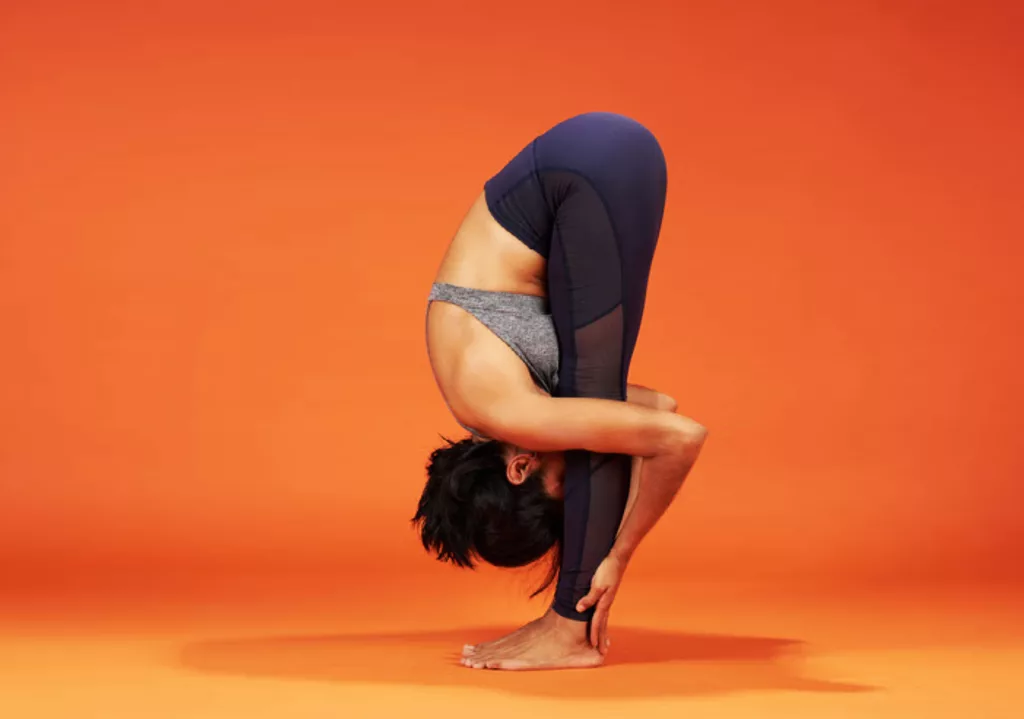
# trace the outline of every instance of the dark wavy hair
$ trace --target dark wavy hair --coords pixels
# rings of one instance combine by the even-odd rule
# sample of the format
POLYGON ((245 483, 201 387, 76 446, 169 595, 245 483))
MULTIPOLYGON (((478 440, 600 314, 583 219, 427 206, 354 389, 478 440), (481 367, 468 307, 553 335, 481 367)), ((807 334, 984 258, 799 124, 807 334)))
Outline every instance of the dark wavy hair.
POLYGON ((557 575, 561 559, 563 503, 546 492, 541 473, 535 472, 519 485, 508 482, 502 444, 497 441, 475 442, 471 437, 455 442, 442 436, 446 444, 432 451, 427 466, 428 478, 412 522, 419 528, 423 547, 441 560, 472 569, 476 558, 499 567, 518 567, 533 563, 553 551, 551 564, 544 581, 530 596, 535 596, 551 585, 557 575))

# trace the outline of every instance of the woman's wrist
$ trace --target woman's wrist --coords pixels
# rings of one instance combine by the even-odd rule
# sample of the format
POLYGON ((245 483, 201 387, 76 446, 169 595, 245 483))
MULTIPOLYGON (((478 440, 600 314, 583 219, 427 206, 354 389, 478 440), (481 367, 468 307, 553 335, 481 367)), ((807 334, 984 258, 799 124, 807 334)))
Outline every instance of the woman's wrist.
POLYGON ((628 564, 635 550, 636 546, 630 546, 625 542, 621 542, 617 539, 610 551, 608 556, 614 559, 624 566, 628 564))

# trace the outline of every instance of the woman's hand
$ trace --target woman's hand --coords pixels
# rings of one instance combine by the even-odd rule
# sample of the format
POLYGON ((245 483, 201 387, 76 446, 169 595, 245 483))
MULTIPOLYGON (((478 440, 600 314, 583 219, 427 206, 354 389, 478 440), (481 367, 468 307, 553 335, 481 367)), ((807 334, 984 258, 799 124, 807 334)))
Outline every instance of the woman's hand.
POLYGON ((588 594, 577 603, 576 610, 582 612, 596 605, 595 613, 592 619, 590 629, 590 643, 603 654, 607 653, 610 642, 607 635, 607 629, 610 607, 614 600, 627 564, 626 560, 610 553, 601 563, 594 574, 588 594))
POLYGON ((660 411, 676 412, 678 406, 676 401, 673 397, 642 385, 634 384, 627 384, 626 402, 636 404, 660 411))

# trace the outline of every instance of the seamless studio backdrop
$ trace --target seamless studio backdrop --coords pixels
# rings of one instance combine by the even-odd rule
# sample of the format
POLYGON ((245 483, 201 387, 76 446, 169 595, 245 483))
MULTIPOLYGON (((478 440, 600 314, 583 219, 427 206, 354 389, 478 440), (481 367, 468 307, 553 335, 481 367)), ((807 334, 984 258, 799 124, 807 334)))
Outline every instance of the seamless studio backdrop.
POLYGON ((668 203, 632 378, 676 396, 681 411, 711 428, 704 453, 680 498, 641 549, 629 576, 776 583, 1002 582, 1024 578, 1021 329, 1024 323, 1021 198, 1020 8, 1008 3, 648 3, 642 8, 620 3, 315 3, 288 4, 18 3, 0 9, 0 473, 0 576, 5 587, 265 575, 346 576, 365 594, 446 581, 455 575, 423 553, 409 524, 431 447, 460 432, 433 384, 422 336, 426 294, 446 244, 484 182, 530 139, 565 117, 589 110, 621 111, 647 124, 662 142, 669 164, 668 203))

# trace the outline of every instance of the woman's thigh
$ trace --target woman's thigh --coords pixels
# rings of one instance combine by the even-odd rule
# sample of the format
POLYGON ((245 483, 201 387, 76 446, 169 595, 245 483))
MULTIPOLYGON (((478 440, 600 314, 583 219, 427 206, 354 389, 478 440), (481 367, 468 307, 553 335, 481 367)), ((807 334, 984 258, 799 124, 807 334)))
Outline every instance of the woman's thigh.
POLYGON ((562 121, 525 146, 505 167, 485 184, 485 195, 491 215, 514 236, 548 259, 548 292, 565 363, 560 371, 565 394, 603 396, 624 392, 626 375, 642 319, 648 279, 661 224, 666 188, 665 160, 657 140, 643 125, 622 115, 594 111, 562 121), (601 360, 599 377, 589 361, 597 352, 606 357, 613 343, 623 350, 617 365, 620 390, 610 389, 608 361, 601 360), (616 312, 620 312, 576 337, 575 332, 616 312), (619 335, 609 329, 613 323, 622 326, 619 335))
POLYGON ((554 210, 548 264, 549 297, 564 360, 560 373, 564 395, 625 398, 627 373, 642 321, 649 276, 662 220, 666 187, 665 160, 658 142, 646 128, 627 117, 606 113, 589 113, 560 123, 535 141, 536 169, 547 205, 554 210))

